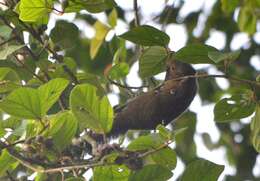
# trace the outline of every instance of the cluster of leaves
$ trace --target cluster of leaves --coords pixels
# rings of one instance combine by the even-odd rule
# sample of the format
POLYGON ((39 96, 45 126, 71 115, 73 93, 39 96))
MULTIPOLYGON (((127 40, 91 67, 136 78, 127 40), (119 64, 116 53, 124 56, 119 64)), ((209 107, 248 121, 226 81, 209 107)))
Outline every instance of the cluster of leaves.
MULTIPOLYGON (((0 129, 0 136, 5 140, 0 142, 1 155, 0 160, 0 176, 16 177, 21 170, 27 176, 37 171, 36 181, 50 179, 83 180, 83 175, 89 168, 93 168, 93 180, 166 180, 172 177, 172 171, 176 167, 177 155, 182 159, 187 166, 180 180, 217 180, 225 167, 196 157, 196 146, 193 140, 196 123, 196 117, 194 113, 188 112, 181 117, 173 131, 158 125, 156 133, 145 133, 137 138, 129 133, 129 142, 128 146, 119 151, 111 151, 100 158, 84 159, 85 155, 91 153, 86 135, 86 128, 104 135, 112 129, 114 112, 106 94, 114 91, 111 87, 111 81, 117 85, 126 84, 125 80, 130 68, 136 60, 139 50, 126 48, 125 41, 128 40, 141 47, 142 51, 139 60, 139 74, 144 82, 149 82, 154 75, 165 71, 165 64, 167 59, 172 56, 180 61, 192 64, 211 64, 232 75, 248 79, 256 78, 253 70, 250 76, 242 75, 236 68, 237 64, 247 68, 248 64, 241 63, 242 57, 247 56, 246 61, 255 53, 253 43, 249 53, 245 50, 239 51, 232 51, 228 48, 222 51, 204 44, 211 28, 219 29, 227 32, 230 37, 236 32, 235 25, 229 22, 234 11, 240 6, 238 25, 241 31, 251 34, 255 33, 259 7, 259 0, 241 3, 235 0, 230 3, 224 0, 217 2, 213 9, 213 14, 209 16, 202 36, 197 38, 192 35, 193 23, 199 19, 195 14, 183 22, 186 26, 189 36, 189 44, 173 54, 168 48, 170 39, 169 35, 149 25, 131 26, 129 31, 119 36, 115 35, 109 42, 105 41, 107 34, 117 26, 117 18, 125 21, 124 12, 113 0, 65 0, 61 2, 52 0, 22 0, 18 2, 10 1, 3 4, 4 10, 0 11, 0 93, 1 98, 0 107, 1 114, 0 129), (95 35, 91 40, 80 36, 80 31, 75 24, 65 21, 57 21, 49 36, 45 32, 50 13, 57 13, 61 14, 75 11, 76 18, 85 22, 95 29, 95 35), (99 21, 91 13, 104 12, 107 16, 107 24, 99 21), (23 32, 29 32, 28 45, 24 40, 23 32), (173 142, 177 145, 175 151, 168 145, 173 142), (223 25, 219 26, 219 23, 228 23, 227 29, 223 29, 223 25), (58 3, 62 6, 61 11, 55 8, 58 3), (89 14, 81 13, 81 10, 87 10, 89 14), (60 174, 65 168, 70 171, 60 174), (217 12, 224 11, 227 15, 217 12), (184 126, 189 128, 183 131, 184 126)), ((200 80, 200 89, 199 94, 204 102, 217 102, 214 109, 215 123, 229 122, 245 118, 255 113, 250 125, 251 142, 246 141, 250 138, 248 132, 244 138, 252 151, 251 144, 257 152, 260 152, 260 120, 259 83, 255 81, 248 81, 244 79, 236 79, 236 82, 246 83, 244 87, 234 88, 233 81, 229 90, 220 90, 215 81, 200 80), (227 93, 233 96, 219 100, 220 97, 227 93)), ((212 143, 208 136, 204 135, 204 143, 211 149, 230 144, 233 140, 233 133, 227 128, 221 124, 229 132, 223 133, 218 143, 212 143)), ((160 15, 159 22, 170 24, 170 19, 175 19, 181 7, 167 7, 160 15)), ((132 90, 120 87, 120 104, 124 104, 129 97, 128 93, 132 90)), ((242 156, 235 161, 235 155, 240 153, 229 154, 229 161, 236 165, 242 156)), ((254 150, 249 155, 254 159, 248 168, 252 168, 257 154, 254 150)), ((230 146, 227 151, 232 152, 235 148, 230 146)))

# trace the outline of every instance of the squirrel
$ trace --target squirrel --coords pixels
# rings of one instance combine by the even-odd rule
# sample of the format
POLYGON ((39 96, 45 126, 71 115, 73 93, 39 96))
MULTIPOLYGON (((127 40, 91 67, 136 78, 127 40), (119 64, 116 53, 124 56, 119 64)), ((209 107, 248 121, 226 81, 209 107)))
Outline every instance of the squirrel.
POLYGON ((193 67, 189 64, 185 63, 175 60, 169 60, 166 64, 166 74, 164 82, 159 86, 152 90, 142 94, 134 98, 128 102, 123 106, 114 110, 115 114, 114 120, 112 128, 108 134, 108 136, 116 137, 117 136, 125 133, 129 130, 151 130, 155 129, 158 124, 166 125, 183 113, 189 106, 195 96, 197 89, 197 84, 195 78, 187 78, 179 80, 174 80, 181 77, 190 75, 194 75, 196 72, 193 67))

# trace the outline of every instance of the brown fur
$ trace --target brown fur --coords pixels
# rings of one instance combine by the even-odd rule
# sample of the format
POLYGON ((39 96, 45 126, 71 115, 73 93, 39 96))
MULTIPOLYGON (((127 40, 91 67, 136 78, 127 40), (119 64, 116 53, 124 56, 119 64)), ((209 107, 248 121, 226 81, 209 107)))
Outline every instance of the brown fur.
POLYGON ((192 66, 188 64, 175 61, 171 61, 167 63, 167 69, 166 74, 165 81, 162 85, 135 98, 130 101, 124 106, 119 109, 115 109, 115 117, 112 129, 109 134, 111 136, 116 136, 119 134, 123 134, 129 130, 150 130, 155 129, 158 124, 162 124, 166 125, 168 124, 186 110, 192 101, 196 93, 197 88, 196 83, 196 79, 192 78, 180 80, 172 80, 186 75, 194 75, 195 71, 192 66))

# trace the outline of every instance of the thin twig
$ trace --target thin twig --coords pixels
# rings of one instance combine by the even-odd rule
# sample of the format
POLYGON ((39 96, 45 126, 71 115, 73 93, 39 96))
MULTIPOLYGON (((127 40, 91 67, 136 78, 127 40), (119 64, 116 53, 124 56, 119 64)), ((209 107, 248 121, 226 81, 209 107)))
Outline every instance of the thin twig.
POLYGON ((63 10, 59 10, 55 8, 52 8, 50 9, 59 13, 58 15, 63 15, 64 13, 64 11, 63 10))
POLYGON ((145 85, 141 86, 136 86, 138 87, 134 86, 131 86, 123 85, 110 79, 109 77, 108 80, 110 83, 122 88, 129 89, 138 89, 147 88, 150 87, 145 85))
POLYGON ((161 145, 155 149, 147 151, 148 152, 143 153, 138 156, 140 158, 142 158, 154 153, 163 149, 170 145, 170 144, 174 142, 171 140, 170 140, 165 143, 161 145))
POLYGON ((227 75, 212 75, 206 74, 202 73, 204 74, 200 74, 192 75, 184 76, 173 79, 171 80, 181 80, 191 78, 224 78, 234 81, 249 85, 251 86, 260 88, 260 83, 258 83, 258 82, 245 79, 241 79, 236 77, 234 77, 227 75))
POLYGON ((136 27, 139 26, 140 26, 140 20, 138 12, 138 5, 137 0, 135 0, 133 1, 134 5, 133 3, 135 15, 135 23, 136 27))

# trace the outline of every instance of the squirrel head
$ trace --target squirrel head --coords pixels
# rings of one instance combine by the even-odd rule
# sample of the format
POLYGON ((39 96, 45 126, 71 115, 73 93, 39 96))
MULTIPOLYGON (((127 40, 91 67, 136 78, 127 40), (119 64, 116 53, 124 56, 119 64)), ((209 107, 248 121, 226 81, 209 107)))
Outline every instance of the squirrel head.
POLYGON ((168 60, 166 64, 166 75, 165 80, 168 80, 184 76, 190 75, 194 75, 196 72, 194 68, 189 64, 181 62, 177 60, 171 60, 173 59, 169 60, 168 60))

